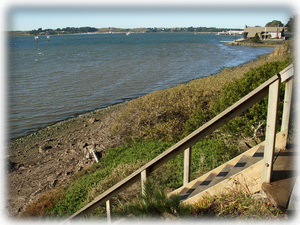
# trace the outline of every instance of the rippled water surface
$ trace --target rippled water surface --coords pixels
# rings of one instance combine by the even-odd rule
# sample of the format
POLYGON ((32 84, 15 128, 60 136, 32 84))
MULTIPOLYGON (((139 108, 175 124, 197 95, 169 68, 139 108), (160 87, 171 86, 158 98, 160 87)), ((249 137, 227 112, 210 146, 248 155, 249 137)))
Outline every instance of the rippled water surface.
POLYGON ((33 37, 9 37, 8 58, 8 107, 9 111, 8 138, 15 138, 28 134, 48 125, 84 112, 110 105, 160 89, 169 87, 218 72, 221 68, 235 66, 253 60, 259 55, 270 52, 271 48, 263 48, 232 46, 226 46, 222 41, 234 40, 234 36, 218 36, 214 34, 174 33, 145 33, 143 34, 100 34, 51 36, 49 43, 45 36, 40 36, 37 45, 33 37))

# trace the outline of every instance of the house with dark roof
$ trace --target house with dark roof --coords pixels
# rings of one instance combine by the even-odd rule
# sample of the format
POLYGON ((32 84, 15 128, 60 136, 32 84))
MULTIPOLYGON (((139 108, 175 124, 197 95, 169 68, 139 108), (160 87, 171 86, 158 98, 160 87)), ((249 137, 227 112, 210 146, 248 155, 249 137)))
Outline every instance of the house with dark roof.
POLYGON ((248 27, 246 26, 243 32, 244 36, 244 39, 250 39, 254 38, 257 33, 261 40, 263 40, 271 38, 272 39, 279 39, 283 38, 284 28, 285 27, 248 27))

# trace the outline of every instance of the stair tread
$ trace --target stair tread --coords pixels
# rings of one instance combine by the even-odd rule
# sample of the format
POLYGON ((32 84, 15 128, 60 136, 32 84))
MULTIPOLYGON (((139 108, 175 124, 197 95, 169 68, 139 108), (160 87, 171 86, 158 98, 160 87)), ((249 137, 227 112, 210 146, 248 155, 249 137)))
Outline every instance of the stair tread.
POLYGON ((189 198, 192 197, 200 192, 203 192, 201 191, 207 189, 207 187, 211 185, 209 184, 214 180, 217 175, 218 174, 212 173, 203 181, 202 181, 200 185, 197 186, 199 187, 196 187, 194 191, 188 196, 189 198))
POLYGON ((263 159, 264 151, 264 146, 260 146, 257 150, 252 156, 250 155, 243 155, 240 159, 234 166, 227 164, 218 174, 212 173, 209 174, 207 178, 203 181, 198 181, 190 188, 184 188, 180 193, 181 200, 184 200, 192 197, 217 184, 250 166, 263 159))
POLYGON ((199 186, 201 182, 197 181, 191 188, 185 188, 182 190, 181 190, 179 194, 181 200, 182 199, 187 199, 187 198, 196 188, 197 187, 199 186))
POLYGON ((212 180, 218 175, 214 173, 211 173, 205 180, 201 182, 200 186, 205 186, 209 185, 212 180))

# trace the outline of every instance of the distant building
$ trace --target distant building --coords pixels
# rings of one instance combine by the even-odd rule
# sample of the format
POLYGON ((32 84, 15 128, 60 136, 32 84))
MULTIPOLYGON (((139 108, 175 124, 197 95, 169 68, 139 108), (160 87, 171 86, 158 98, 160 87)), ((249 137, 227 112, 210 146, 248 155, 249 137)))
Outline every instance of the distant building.
POLYGON ((261 40, 263 40, 271 38, 271 39, 275 39, 275 38, 279 39, 283 38, 284 28, 285 27, 248 27, 246 26, 243 32, 244 35, 244 39, 250 39, 254 38, 257 33, 261 40))

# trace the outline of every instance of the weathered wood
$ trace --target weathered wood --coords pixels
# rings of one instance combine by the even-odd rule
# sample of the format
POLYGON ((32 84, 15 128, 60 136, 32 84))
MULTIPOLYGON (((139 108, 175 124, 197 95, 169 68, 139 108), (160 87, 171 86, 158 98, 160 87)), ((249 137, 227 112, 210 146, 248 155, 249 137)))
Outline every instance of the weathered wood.
POLYGON ((142 195, 145 195, 145 183, 147 180, 147 178, 149 174, 148 169, 146 169, 142 171, 141 174, 141 179, 142 191, 142 195))
POLYGON ((249 167, 230 177, 230 179, 226 179, 217 184, 202 192, 182 202, 185 204, 192 204, 198 201, 204 197, 211 196, 226 194, 231 191, 237 188, 246 188, 247 186, 247 191, 251 193, 254 193, 260 190, 261 185, 260 181, 261 175, 261 171, 263 162, 262 160, 249 167))
POLYGON ((92 149, 94 148, 90 149, 90 153, 92 154, 94 158, 97 163, 99 162, 98 158, 95 153, 94 149, 92 149))
POLYGON ((266 138, 266 142, 264 154, 264 160, 263 169, 262 182, 270 183, 271 178, 271 174, 273 166, 273 159, 275 147, 276 127, 277 121, 279 93, 280 81, 280 79, 279 79, 270 85, 269 91, 268 108, 267 119, 266 138))
MULTIPOLYGON (((253 156, 253 154, 257 151, 259 147, 264 146, 265 146, 265 141, 264 141, 245 152, 239 155, 225 163, 196 179, 192 181, 186 185, 179 188, 168 194, 168 196, 172 196, 171 195, 180 193, 184 188, 190 188, 197 182, 201 182, 205 180, 211 172, 217 174, 222 171, 225 167, 227 165, 233 166, 244 156, 253 156)), ((286 135, 286 131, 283 131, 276 134, 276 150, 277 148, 279 149, 283 148, 285 145, 287 136, 286 135)))
POLYGON ((289 66, 284 69, 279 73, 281 77, 281 82, 283 82, 289 79, 294 76, 295 71, 294 64, 290 64, 289 66))
POLYGON ((272 183, 262 183, 262 189, 266 194, 267 196, 276 207, 282 209, 287 209, 289 201, 294 185, 297 176, 295 167, 294 163, 295 149, 289 149, 285 150, 281 150, 274 164, 274 169, 272 173, 272 183))
POLYGON ((111 200, 107 200, 106 203, 106 207, 107 217, 107 221, 110 225, 111 221, 111 200))
POLYGON ((286 130, 288 130, 289 126, 290 114, 292 102, 292 98, 293 84, 293 77, 286 82, 285 91, 284 100, 283 111, 282 120, 281 131, 286 130))
POLYGON ((191 159, 191 147, 187 148, 184 152, 184 170, 183 181, 183 185, 185 185, 189 183, 190 179, 190 175, 191 159))

